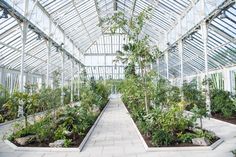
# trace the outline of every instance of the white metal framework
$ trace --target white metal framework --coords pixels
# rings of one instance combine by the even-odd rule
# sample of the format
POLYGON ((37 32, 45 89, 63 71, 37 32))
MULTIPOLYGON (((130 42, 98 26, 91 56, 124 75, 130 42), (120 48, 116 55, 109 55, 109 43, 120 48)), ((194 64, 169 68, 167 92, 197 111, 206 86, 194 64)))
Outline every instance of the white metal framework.
POLYGON ((137 14, 144 9, 148 7, 152 7, 152 16, 145 26, 143 33, 150 35, 152 45, 158 45, 163 54, 157 61, 157 71, 164 77, 179 85, 183 84, 183 80, 190 80, 194 78, 200 82, 205 77, 215 78, 216 74, 222 77, 224 84, 218 84, 215 86, 223 86, 225 90, 235 91, 236 37, 236 7, 235 0, 132 0, 62 0, 58 1, 52 0, 1 0, 0 5, 1 16, 0 23, 0 81, 11 89, 18 88, 21 90, 25 82, 30 81, 43 82, 50 87, 52 80, 52 72, 57 70, 61 72, 61 84, 72 82, 79 76, 80 67, 84 65, 89 77, 93 76, 97 79, 101 78, 110 79, 108 78, 119 79, 124 78, 124 65, 120 64, 114 64, 112 61, 116 55, 116 51, 121 49, 123 44, 127 42, 126 34, 123 30, 116 34, 110 34, 108 30, 104 27, 97 26, 103 17, 113 16, 114 12, 120 11, 125 13, 125 18, 129 18, 137 14))

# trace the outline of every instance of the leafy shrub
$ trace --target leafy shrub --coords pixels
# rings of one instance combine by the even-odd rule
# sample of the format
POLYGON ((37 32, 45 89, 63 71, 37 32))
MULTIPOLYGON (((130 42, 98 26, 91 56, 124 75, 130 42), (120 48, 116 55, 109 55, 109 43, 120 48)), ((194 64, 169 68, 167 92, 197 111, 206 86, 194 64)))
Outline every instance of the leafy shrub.
POLYGON ((211 92, 211 100, 212 110, 213 114, 220 114, 224 117, 230 117, 236 113, 236 104, 234 102, 235 96, 231 93, 227 91, 217 89, 213 89, 211 92))
POLYGON ((185 82, 184 83, 182 89, 184 97, 184 99, 188 104, 189 105, 185 108, 188 110, 190 110, 196 105, 200 108, 205 108, 205 98, 202 92, 202 91, 197 89, 197 85, 196 82, 193 81, 189 83, 185 82))
POLYGON ((65 139, 64 145, 62 146, 66 147, 69 147, 72 143, 72 139, 65 139))
POLYGON ((10 96, 9 91, 0 84, 0 108, 2 108, 2 105, 6 103, 10 96))
POLYGON ((165 131, 165 130, 157 129, 159 130, 155 130, 152 135, 151 143, 155 146, 168 146, 172 144, 174 140, 174 136, 168 132, 165 131))
POLYGON ((178 136, 178 140, 180 140, 180 142, 185 143, 191 143, 193 138, 196 138, 197 137, 196 134, 192 133, 179 133, 178 136))

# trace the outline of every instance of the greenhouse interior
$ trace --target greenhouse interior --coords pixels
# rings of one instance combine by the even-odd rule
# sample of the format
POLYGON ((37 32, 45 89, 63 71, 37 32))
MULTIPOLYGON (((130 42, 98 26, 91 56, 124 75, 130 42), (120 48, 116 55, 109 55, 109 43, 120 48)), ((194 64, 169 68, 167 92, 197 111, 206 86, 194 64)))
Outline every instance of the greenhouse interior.
POLYGON ((0 0, 0 157, 190 157, 236 157, 236 0, 230 0, 0 0))

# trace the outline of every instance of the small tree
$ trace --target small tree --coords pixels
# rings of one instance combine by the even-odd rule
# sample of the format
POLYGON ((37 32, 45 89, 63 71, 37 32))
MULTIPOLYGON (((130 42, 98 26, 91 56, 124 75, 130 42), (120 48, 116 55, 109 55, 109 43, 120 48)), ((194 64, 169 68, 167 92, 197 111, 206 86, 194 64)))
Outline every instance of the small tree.
POLYGON ((141 70, 141 75, 144 93, 145 99, 145 108, 147 113, 149 104, 148 106, 147 88, 146 81, 147 69, 150 65, 153 61, 154 62, 157 57, 157 55, 159 51, 157 47, 155 46, 150 46, 150 43, 149 36, 142 33, 144 27, 146 23, 150 18, 150 13, 151 9, 145 9, 136 16, 133 16, 129 19, 125 19, 124 13, 120 12, 116 13, 111 17, 106 18, 101 21, 100 26, 105 25, 109 27, 112 33, 116 33, 117 30, 121 29, 126 30, 124 29, 128 29, 127 33, 128 37, 128 43, 123 45, 123 51, 117 51, 117 55, 115 60, 113 61, 115 62, 122 61, 120 62, 130 64, 137 65, 141 70))

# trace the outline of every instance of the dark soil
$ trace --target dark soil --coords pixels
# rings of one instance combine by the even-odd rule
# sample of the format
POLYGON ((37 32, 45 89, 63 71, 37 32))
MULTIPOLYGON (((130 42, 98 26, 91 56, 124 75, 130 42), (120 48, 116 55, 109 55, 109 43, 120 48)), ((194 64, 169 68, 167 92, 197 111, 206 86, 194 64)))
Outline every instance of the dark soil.
POLYGON ((213 114, 212 117, 213 118, 223 121, 233 124, 235 124, 236 126, 236 116, 231 117, 227 118, 224 117, 220 114, 213 114))

